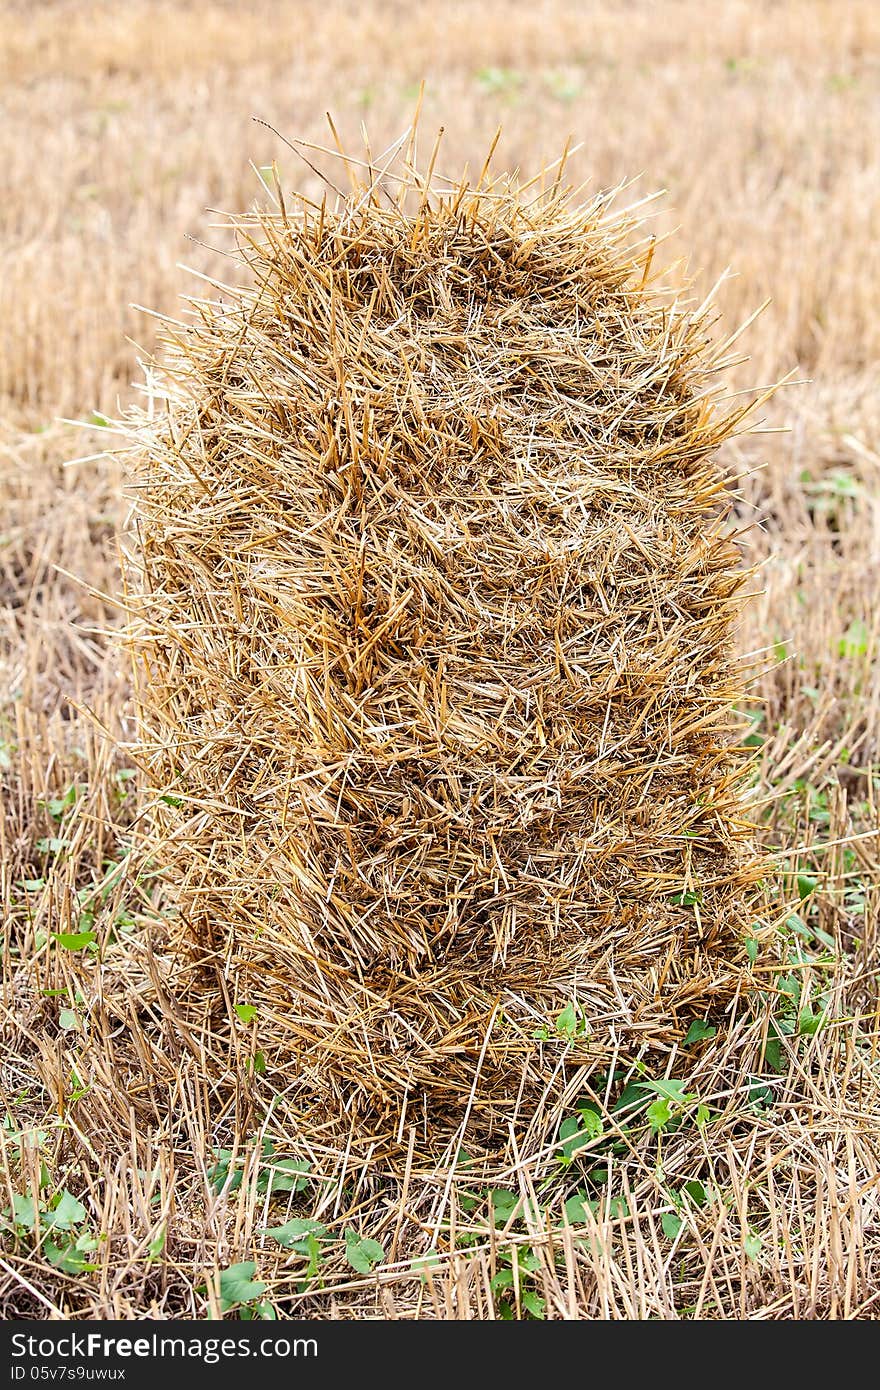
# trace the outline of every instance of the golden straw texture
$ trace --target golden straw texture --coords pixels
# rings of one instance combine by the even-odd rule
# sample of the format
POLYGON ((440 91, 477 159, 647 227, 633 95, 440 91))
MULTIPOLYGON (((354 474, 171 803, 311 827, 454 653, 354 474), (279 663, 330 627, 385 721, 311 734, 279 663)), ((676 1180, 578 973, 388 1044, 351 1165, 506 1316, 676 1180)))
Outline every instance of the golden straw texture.
POLYGON ((743 767, 734 711, 746 678, 729 653, 745 573, 731 525, 731 490, 713 456, 744 414, 719 408, 716 381, 727 348, 711 342, 706 307, 683 307, 669 286, 652 280, 652 240, 605 194, 584 205, 555 178, 527 185, 485 174, 475 187, 439 182, 401 159, 393 176, 347 162, 354 188, 332 206, 278 195, 278 209, 235 221, 248 284, 192 303, 187 325, 169 329, 150 414, 139 421, 131 636, 153 801, 154 856, 171 882, 180 915, 170 918, 182 994, 201 1010, 252 1006, 259 1064, 281 1069, 325 1115, 344 1117, 359 1135, 394 1141, 409 1113, 430 1149, 467 1112, 472 1136, 500 1133, 569 1066, 679 1043, 693 1018, 723 1006, 737 989, 741 939, 760 872, 739 798, 743 767))

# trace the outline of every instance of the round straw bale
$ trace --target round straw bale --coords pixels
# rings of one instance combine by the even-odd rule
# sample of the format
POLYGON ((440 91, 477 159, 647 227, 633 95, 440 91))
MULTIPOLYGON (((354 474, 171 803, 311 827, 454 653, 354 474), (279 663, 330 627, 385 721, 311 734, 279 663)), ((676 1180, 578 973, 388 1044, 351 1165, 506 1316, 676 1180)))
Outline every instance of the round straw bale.
POLYGON ((411 169, 363 184, 333 209, 304 199, 236 222, 248 283, 193 302, 187 326, 171 333, 150 416, 139 425, 133 604, 142 745, 155 791, 152 834, 178 910, 167 919, 183 982, 200 1008, 244 1016, 264 1063, 363 1134, 395 1135, 409 1114, 426 1120, 427 1143, 467 1113, 472 1130, 506 1129, 567 1066, 679 1044, 691 1020, 731 998, 757 865, 741 801, 743 753, 735 747, 733 706, 744 690, 731 639, 745 572, 730 526, 731 493, 714 455, 741 416, 720 410, 712 383, 719 361, 705 318, 652 281, 650 244, 605 196, 578 206, 558 184, 545 192, 500 178, 436 193, 411 169))

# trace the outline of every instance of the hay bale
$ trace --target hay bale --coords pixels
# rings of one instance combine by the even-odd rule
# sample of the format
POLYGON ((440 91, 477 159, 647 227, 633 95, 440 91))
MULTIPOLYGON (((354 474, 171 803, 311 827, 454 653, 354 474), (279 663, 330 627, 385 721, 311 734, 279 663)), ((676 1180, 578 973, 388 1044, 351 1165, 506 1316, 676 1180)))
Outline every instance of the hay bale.
POLYGON ((743 755, 730 745, 744 677, 731 657, 731 629, 744 579, 739 550, 727 533, 731 495, 713 455, 740 417, 721 413, 709 387, 718 363, 702 311, 686 312, 650 280, 648 240, 633 248, 633 222, 602 197, 585 206, 500 179, 429 196, 424 178, 405 169, 393 193, 361 186, 332 210, 306 201, 236 223, 249 285, 195 305, 190 325, 171 339, 163 372, 167 411, 141 425, 136 522, 140 617, 134 628, 144 752, 155 788, 155 852, 176 887, 172 942, 199 1008, 255 1005, 258 1049, 325 1108, 375 1137, 399 1133, 405 1105, 439 1135, 469 1107, 472 1132, 503 1125, 567 1065, 676 1044, 692 1019, 731 997, 755 865, 739 795, 743 755))

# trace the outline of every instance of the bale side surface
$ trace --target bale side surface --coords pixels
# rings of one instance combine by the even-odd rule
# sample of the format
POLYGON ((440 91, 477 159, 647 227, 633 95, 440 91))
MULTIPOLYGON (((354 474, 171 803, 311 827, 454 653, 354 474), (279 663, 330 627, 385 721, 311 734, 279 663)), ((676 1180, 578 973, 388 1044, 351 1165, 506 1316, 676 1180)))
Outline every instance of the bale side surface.
POLYGON ((692 1018, 723 1006, 737 986, 740 942, 759 868, 749 844, 731 709, 744 687, 730 644, 744 577, 739 549, 728 534, 731 496, 714 454, 737 421, 715 405, 710 386, 719 361, 704 321, 648 281, 649 256, 603 198, 584 208, 498 182, 429 199, 406 173, 402 193, 419 192, 420 207, 363 190, 332 211, 307 204, 238 224, 251 285, 197 303, 164 362, 165 412, 140 425, 132 641, 138 672, 143 751, 155 789, 154 851, 173 887, 172 942, 197 1011, 255 1005, 249 1033, 270 1067, 366 1135, 397 1132, 405 1106, 440 1134, 470 1106, 471 1126, 488 1134, 551 1082, 561 1059, 595 1061, 679 1042, 692 1018), (571 1002, 576 1024, 558 1038, 553 1020, 571 1002))

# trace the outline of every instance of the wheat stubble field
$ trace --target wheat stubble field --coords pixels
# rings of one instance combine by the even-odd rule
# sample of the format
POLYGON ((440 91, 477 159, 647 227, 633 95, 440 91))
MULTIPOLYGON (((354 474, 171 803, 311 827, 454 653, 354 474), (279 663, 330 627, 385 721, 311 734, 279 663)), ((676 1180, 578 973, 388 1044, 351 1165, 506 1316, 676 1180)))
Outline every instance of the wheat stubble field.
MULTIPOLYGON (((880 574, 880 138, 880 12, 871 0, 695 3, 379 4, 76 3, 2 6, 0 380, 0 867, 4 933, 0 1029, 0 1303, 5 1317, 872 1318, 880 1291, 880 1072, 877 1012, 880 760, 877 581, 880 574), (254 114, 286 135, 326 143, 328 109, 349 148, 365 123, 376 151, 406 130, 423 80, 422 130, 444 129, 442 169, 480 163, 500 124, 497 166, 534 172, 574 141, 568 176, 594 192, 633 178, 630 200, 663 188, 652 219, 666 260, 686 258, 700 296, 729 268, 717 298, 727 333, 770 300, 742 337, 732 390, 788 383, 759 410, 760 430, 725 444, 724 463, 741 478, 737 517, 758 572, 736 641, 757 672, 744 712, 756 760, 750 793, 763 847, 777 858, 775 939, 728 1014, 694 1029, 659 1074, 628 1057, 584 1099, 548 1093, 493 1168, 431 1166, 414 1151, 402 1177, 385 1170, 382 1152, 311 1126, 291 1098, 293 1078, 267 1065, 248 1009, 221 1030, 180 1010, 163 930, 163 883, 139 845, 151 791, 134 759, 128 664, 113 636, 121 621, 118 535, 127 511, 119 436, 106 426, 136 400, 158 321, 132 306, 177 315, 180 294, 210 291, 179 265, 226 277, 216 210, 243 210, 267 194, 256 171, 277 161, 281 185, 316 191, 316 177, 254 114)), ((578 1019, 559 1017, 555 1043, 563 1049, 578 1019)))

